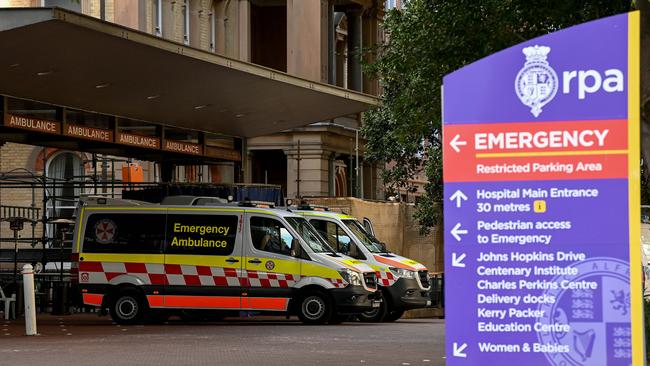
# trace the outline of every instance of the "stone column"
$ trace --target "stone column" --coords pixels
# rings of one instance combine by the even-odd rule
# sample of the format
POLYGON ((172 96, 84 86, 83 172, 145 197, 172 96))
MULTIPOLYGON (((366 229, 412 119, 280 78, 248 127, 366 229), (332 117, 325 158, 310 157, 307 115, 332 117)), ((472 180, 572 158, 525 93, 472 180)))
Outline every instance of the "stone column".
MULTIPOLYGON (((363 37, 363 47, 368 48, 376 45, 381 42, 378 37, 380 20, 384 13, 373 7, 364 14, 363 19, 362 31, 363 37)), ((379 84, 377 80, 369 78, 367 75, 362 75, 362 80, 363 84, 362 89, 364 93, 375 95, 378 95, 379 84)), ((373 63, 375 60, 375 56, 371 53, 364 55, 364 61, 368 63, 373 63)))
POLYGON ((348 81, 347 88, 358 91, 362 91, 362 76, 360 56, 362 41, 362 20, 361 22, 362 9, 358 8, 354 8, 346 11, 348 30, 347 40, 348 52, 348 58, 347 62, 348 66, 348 74, 347 72, 348 81))
POLYGON ((329 7, 328 0, 287 0, 287 73, 319 82, 328 82, 328 51, 329 7))
MULTIPOLYGON (((329 195, 329 169, 332 152, 322 150, 317 143, 301 142, 300 161, 300 196, 325 196, 329 195)), ((287 198, 295 198, 298 194, 297 188, 298 166, 297 141, 293 147, 285 151, 287 155, 287 198)))
POLYGON ((328 4, 328 24, 327 37, 328 41, 327 45, 328 51, 328 84, 336 84, 336 69, 335 65, 336 63, 335 54, 336 32, 336 24, 335 19, 334 4, 333 0, 330 0, 328 4))
POLYGON ((251 17, 250 4, 249 0, 239 0, 239 41, 238 48, 239 52, 238 59, 244 61, 250 61, 251 57, 251 28, 250 19, 251 17))

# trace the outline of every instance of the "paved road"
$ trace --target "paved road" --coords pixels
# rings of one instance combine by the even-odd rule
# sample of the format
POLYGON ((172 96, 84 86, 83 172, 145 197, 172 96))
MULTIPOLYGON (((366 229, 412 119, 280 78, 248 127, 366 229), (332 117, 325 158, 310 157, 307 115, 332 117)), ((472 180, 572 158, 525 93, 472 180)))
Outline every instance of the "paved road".
POLYGON ((39 337, 24 337, 24 325, 18 321, 7 322, 0 319, 0 365, 91 365, 95 366, 134 365, 142 366, 151 365, 258 365, 262 366, 341 365, 444 365, 444 321, 433 319, 406 319, 390 324, 345 323, 333 326, 306 326, 296 321, 277 318, 245 319, 234 319, 216 323, 196 324, 171 321, 164 325, 117 326, 109 318, 89 314, 62 317, 44 316, 39 318, 39 337))

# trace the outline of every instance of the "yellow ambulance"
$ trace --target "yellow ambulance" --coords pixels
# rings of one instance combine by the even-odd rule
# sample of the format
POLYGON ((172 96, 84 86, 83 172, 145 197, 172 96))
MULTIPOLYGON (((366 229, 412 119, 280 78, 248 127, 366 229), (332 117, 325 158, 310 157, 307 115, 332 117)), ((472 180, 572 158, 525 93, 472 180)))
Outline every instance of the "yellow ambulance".
POLYGON ((115 322, 122 324, 138 323, 150 314, 163 315, 193 312, 218 315, 237 314, 241 311, 294 314, 307 324, 338 323, 348 314, 360 313, 380 307, 381 300, 374 298, 377 284, 375 271, 360 261, 334 252, 303 217, 286 210, 260 207, 253 204, 232 204, 195 200, 189 205, 162 205, 104 198, 87 199, 77 210, 72 276, 84 304, 107 309, 115 322))
POLYGON ((430 291, 431 287, 427 268, 417 261, 389 252, 383 243, 366 231, 356 218, 345 214, 328 211, 326 207, 317 207, 306 205, 300 205, 292 211, 306 217, 332 248, 339 252, 356 259, 370 266, 376 271, 378 280, 378 288, 383 300, 380 306, 357 315, 360 320, 369 322, 394 321, 400 318, 406 310, 424 308, 431 305, 430 291))

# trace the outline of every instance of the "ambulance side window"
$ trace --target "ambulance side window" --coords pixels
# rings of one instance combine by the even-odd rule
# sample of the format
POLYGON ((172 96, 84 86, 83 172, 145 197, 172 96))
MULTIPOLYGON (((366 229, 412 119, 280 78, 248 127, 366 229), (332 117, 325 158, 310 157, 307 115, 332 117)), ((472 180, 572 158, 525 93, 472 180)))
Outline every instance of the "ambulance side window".
POLYGON ((293 236, 284 226, 280 221, 271 218, 259 217, 252 217, 250 220, 250 232, 253 245, 256 249, 269 252, 290 256, 293 242, 295 238, 293 236))
POLYGON ((166 254, 216 255, 224 256, 233 254, 237 234, 238 216, 234 215, 194 214, 169 214, 167 224, 167 237, 166 254))
POLYGON ((165 238, 165 214, 113 213, 93 213, 88 217, 83 238, 83 252, 92 253, 142 253, 151 254, 162 253, 162 249, 165 238))
POLYGON ((310 223, 319 233, 323 238, 327 240, 328 244, 339 252, 348 255, 350 255, 358 252, 355 245, 345 231, 335 223, 326 220, 312 219, 310 223))

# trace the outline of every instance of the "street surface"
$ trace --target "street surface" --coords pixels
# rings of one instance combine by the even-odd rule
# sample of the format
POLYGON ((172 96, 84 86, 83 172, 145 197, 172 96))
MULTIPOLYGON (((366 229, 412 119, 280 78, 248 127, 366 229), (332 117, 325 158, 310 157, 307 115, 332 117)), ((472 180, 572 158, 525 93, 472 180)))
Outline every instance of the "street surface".
POLYGON ((205 323, 189 323, 173 320, 163 325, 120 326, 113 324, 109 317, 99 317, 93 313, 70 316, 40 316, 38 320, 39 336, 31 337, 24 336, 24 324, 20 321, 7 321, 0 319, 0 365, 23 365, 27 364, 112 366, 119 365, 175 365, 257 365, 261 366, 340 365, 428 365, 433 366, 444 365, 444 319, 406 319, 384 324, 370 324, 354 322, 331 326, 305 326, 296 320, 273 317, 250 319, 227 319, 223 322, 205 323))

